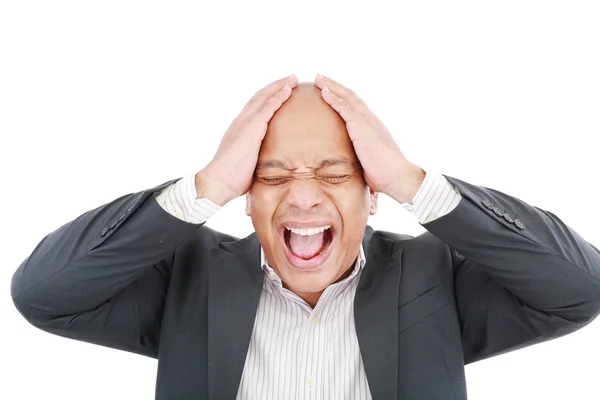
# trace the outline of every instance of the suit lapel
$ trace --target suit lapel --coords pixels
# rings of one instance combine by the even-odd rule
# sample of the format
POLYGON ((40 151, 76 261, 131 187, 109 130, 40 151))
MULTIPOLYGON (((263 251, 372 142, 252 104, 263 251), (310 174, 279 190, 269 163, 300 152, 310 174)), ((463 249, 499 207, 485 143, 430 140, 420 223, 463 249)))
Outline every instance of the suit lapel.
POLYGON ((260 267, 260 246, 255 232, 245 238, 229 242, 223 242, 211 250, 209 272, 208 311, 208 398, 212 400, 219 399, 234 399, 238 389, 252 332, 263 283, 263 273, 260 267))
POLYGON ((356 331, 362 358, 373 400, 384 399, 397 399, 398 381, 398 299, 401 270, 400 262, 402 250, 393 240, 384 238, 378 233, 374 233, 371 227, 367 226, 363 243, 365 251, 366 263, 359 282, 354 301, 354 312, 356 331))

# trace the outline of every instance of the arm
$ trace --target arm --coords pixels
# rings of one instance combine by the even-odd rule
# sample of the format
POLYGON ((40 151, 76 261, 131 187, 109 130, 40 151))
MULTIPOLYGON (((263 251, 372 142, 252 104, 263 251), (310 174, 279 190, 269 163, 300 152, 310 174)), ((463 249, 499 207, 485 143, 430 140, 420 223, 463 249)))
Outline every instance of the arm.
POLYGON ((258 91, 228 128, 213 159, 203 170, 182 180, 172 180, 156 187, 122 197, 84 214, 47 235, 14 273, 11 284, 11 294, 16 308, 30 323, 43 330, 66 337, 132 352, 156 358, 158 353, 162 315, 176 249, 196 233, 197 246, 205 246, 209 243, 217 243, 220 238, 210 229, 200 229, 208 217, 226 203, 247 192, 251 186, 261 144, 272 116, 290 96, 292 88, 297 86, 297 77, 293 75, 274 82, 258 91))
POLYGON ((460 203, 449 213, 422 226, 449 246, 454 270, 456 304, 460 323, 465 364, 473 362, 559 337, 577 330, 590 323, 600 312, 600 252, 553 214, 493 189, 477 186, 446 176, 462 196, 460 203))
POLYGON ((157 358, 161 318, 175 250, 201 227, 205 220, 220 208, 206 199, 195 200, 194 175, 183 179, 170 181, 153 188, 124 196, 82 215, 46 236, 14 273, 11 284, 11 294, 16 308, 31 324, 45 331, 65 337, 157 358), (176 212, 183 208, 193 223, 176 218, 160 207, 166 204, 166 209, 176 212))
MULTIPOLYGON (((434 208, 452 210, 444 215, 434 211, 421 222, 422 226, 448 246, 454 274, 456 305, 460 322, 465 364, 568 334, 588 324, 600 313, 600 251, 590 244, 552 213, 529 205, 518 199, 495 190, 477 186, 445 176, 462 197, 455 208, 440 206, 436 200, 434 208)), ((407 160, 384 125, 355 93, 332 79, 317 74, 315 83, 322 91, 322 97, 344 120, 356 154, 362 166, 366 183, 374 191, 387 194, 406 207, 410 199, 419 200, 417 194, 423 181, 423 171, 407 160)), ((414 210, 419 216, 421 212, 417 205, 414 210)))

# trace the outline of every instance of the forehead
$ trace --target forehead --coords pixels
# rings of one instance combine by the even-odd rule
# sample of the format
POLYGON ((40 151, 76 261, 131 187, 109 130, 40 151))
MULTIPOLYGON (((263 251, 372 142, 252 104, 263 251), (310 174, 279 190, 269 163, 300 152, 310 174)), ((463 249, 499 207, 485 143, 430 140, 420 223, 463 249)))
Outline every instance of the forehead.
MULTIPOLYGON (((268 125, 267 132, 263 140, 259 154, 259 164, 274 160, 284 161, 288 166, 295 168, 306 166, 315 167, 324 160, 345 159, 351 162, 357 161, 352 144, 347 132, 345 122, 321 97, 320 90, 312 85, 301 85, 293 91, 291 96, 274 115, 268 125)), ((330 161, 324 165, 334 165, 330 161)))
MULTIPOLYGON (((332 157, 330 158, 322 159, 307 166, 312 168, 319 169, 335 168, 343 170, 350 170, 356 168, 357 166, 355 162, 344 157, 332 157)), ((259 171, 272 169, 276 169, 292 171, 299 167, 298 165, 294 165, 287 160, 283 159, 267 159, 265 160, 259 160, 257 164, 256 170, 259 171)))

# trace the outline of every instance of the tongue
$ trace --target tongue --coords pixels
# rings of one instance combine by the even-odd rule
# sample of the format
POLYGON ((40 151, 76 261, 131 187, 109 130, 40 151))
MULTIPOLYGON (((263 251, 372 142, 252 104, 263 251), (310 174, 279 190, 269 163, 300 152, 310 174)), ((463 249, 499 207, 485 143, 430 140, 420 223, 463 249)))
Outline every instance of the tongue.
POLYGON ((321 249, 323 245, 324 237, 324 232, 319 233, 312 235, 301 235, 290 232, 290 246, 291 250, 295 255, 304 259, 310 259, 317 255, 317 254, 321 249))

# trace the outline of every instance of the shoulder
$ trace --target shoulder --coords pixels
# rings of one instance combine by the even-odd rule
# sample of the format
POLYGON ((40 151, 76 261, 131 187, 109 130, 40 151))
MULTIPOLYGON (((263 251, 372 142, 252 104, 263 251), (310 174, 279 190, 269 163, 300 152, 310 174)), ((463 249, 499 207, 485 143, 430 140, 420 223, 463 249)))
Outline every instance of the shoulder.
POLYGON ((202 258, 210 254, 209 249, 218 248, 220 243, 232 242, 240 240, 236 236, 228 234, 210 227, 205 224, 203 224, 183 243, 175 250, 175 255, 184 258, 182 259, 195 258, 202 258))
POLYGON ((401 247, 404 249, 417 249, 423 251, 436 249, 437 250, 447 250, 448 246, 442 241, 430 232, 426 231, 416 236, 410 235, 405 233, 401 233, 382 230, 374 230, 374 234, 384 239, 392 241, 396 245, 401 247))

